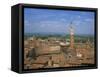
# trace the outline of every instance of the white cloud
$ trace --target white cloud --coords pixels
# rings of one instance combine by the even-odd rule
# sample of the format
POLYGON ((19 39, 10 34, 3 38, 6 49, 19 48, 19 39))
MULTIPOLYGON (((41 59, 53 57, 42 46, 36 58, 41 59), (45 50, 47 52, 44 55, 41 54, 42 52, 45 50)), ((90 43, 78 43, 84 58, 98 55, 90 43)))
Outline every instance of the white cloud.
POLYGON ((90 22, 94 20, 92 19, 88 19, 90 18, 84 20, 88 22, 90 22))
POLYGON ((63 18, 60 20, 66 22, 67 20, 63 18))
POLYGON ((78 16, 78 18, 81 18, 81 16, 78 16))
POLYGON ((24 26, 28 26, 31 25, 29 21, 27 20, 26 19, 24 23, 26 25, 24 26))
POLYGON ((74 21, 74 23, 76 26, 81 24, 81 21, 74 21))

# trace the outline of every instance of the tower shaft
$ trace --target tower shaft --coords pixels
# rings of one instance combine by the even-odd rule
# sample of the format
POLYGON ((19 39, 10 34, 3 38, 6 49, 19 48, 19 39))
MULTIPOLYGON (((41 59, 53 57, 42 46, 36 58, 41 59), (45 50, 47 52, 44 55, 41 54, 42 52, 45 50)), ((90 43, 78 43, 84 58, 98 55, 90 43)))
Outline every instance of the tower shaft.
POLYGON ((74 31, 72 27, 70 27, 70 48, 73 49, 74 47, 74 31))
POLYGON ((73 50, 74 46, 74 34, 70 34, 70 48, 72 48, 73 50))

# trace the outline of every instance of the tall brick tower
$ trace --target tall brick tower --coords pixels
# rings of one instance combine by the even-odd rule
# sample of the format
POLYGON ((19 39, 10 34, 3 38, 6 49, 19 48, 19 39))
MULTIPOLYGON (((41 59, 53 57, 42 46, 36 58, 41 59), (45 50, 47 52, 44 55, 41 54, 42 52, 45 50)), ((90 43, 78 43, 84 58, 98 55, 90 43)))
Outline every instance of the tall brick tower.
POLYGON ((73 49, 74 47, 74 28, 72 26, 72 22, 70 25, 69 31, 70 29, 70 48, 73 49))

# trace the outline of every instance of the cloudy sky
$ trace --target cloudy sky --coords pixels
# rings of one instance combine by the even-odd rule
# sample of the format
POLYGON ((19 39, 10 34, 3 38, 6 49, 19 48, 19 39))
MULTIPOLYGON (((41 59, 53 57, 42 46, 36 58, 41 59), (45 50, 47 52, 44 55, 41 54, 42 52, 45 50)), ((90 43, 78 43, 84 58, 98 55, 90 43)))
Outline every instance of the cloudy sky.
POLYGON ((24 32, 27 33, 59 33, 57 34, 61 33, 60 34, 64 33, 65 35, 65 33, 68 34, 69 32, 69 28, 71 21, 72 23, 72 25, 74 29, 75 34, 94 34, 94 12, 77 11, 65 10, 61 10, 45 9, 39 9, 33 8, 35 9, 31 8, 24 8, 24 32))

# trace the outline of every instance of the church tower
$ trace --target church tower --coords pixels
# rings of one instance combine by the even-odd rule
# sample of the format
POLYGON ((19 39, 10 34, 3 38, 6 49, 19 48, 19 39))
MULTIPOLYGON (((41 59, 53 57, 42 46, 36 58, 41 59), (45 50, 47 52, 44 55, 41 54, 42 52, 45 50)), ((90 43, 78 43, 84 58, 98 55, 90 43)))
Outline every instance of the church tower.
POLYGON ((73 49, 74 47, 74 29, 71 22, 69 29, 70 31, 70 48, 73 49))

